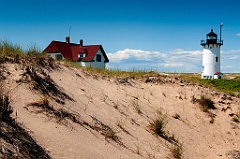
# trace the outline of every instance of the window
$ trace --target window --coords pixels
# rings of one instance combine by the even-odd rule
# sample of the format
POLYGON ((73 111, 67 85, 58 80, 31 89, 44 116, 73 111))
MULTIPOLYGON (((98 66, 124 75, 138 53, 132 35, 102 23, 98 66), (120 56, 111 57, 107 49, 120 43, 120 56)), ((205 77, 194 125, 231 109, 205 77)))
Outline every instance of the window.
POLYGON ((96 60, 97 62, 101 62, 101 55, 97 54, 96 56, 96 60))
POLYGON ((56 54, 55 57, 56 60, 63 60, 63 56, 60 54, 56 54))
POLYGON ((78 58, 82 58, 86 57, 86 53, 79 53, 78 56, 78 58))
POLYGON ((218 62, 218 57, 216 57, 216 62, 218 62))

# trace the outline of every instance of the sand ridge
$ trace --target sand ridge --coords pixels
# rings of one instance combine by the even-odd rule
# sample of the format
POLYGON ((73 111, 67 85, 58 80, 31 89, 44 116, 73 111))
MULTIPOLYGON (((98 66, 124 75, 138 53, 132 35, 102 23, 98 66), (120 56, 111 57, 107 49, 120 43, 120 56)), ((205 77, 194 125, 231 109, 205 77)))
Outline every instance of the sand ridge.
POLYGON ((17 122, 21 123, 30 133, 30 134, 42 147, 46 149, 50 156, 57 159, 72 158, 156 158, 164 159, 169 158, 174 158, 171 151, 173 144, 160 137, 153 134, 149 129, 149 123, 155 119, 160 111, 167 116, 166 132, 183 144, 183 152, 184 158, 199 159, 225 158, 232 157, 231 152, 240 150, 240 131, 239 123, 233 122, 232 118, 229 114, 240 112, 240 99, 233 97, 222 100, 223 94, 200 86, 184 83, 177 79, 172 77, 162 77, 156 81, 152 80, 146 82, 146 78, 140 79, 117 79, 89 73, 81 69, 68 67, 61 65, 56 69, 43 71, 51 78, 58 89, 62 91, 72 99, 61 99, 62 103, 53 98, 44 95, 37 90, 33 89, 31 82, 16 82, 23 78, 23 70, 16 64, 6 64, 6 68, 10 73, 5 81, 5 87, 9 90, 9 94, 11 98, 11 104, 17 114, 17 122), (27 105, 47 98, 49 105, 57 111, 63 110, 74 116, 79 123, 74 122, 69 116, 63 119, 56 118, 53 113, 46 112, 39 108, 27 105), (213 100, 217 109, 211 111, 215 116, 213 119, 206 113, 201 110, 198 104, 192 102, 193 96, 199 99, 201 95, 207 96, 213 100), (209 121, 214 120, 213 123, 209 121))

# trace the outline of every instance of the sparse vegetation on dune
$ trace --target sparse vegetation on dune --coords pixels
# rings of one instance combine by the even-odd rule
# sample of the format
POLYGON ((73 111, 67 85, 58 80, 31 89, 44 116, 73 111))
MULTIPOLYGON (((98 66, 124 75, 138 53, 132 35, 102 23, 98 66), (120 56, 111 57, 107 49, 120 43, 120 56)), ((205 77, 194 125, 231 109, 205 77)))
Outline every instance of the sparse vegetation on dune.
POLYGON ((229 76, 225 77, 227 79, 217 79, 211 80, 201 79, 200 75, 188 74, 181 74, 177 77, 188 83, 192 83, 196 84, 213 89, 215 89, 219 91, 223 92, 232 96, 239 97, 240 97, 240 76, 239 74, 235 74, 234 73, 233 78, 229 79, 231 78, 227 77, 232 75, 227 75, 229 76))
POLYGON ((0 62, 2 63, 9 62, 14 63, 18 63, 22 65, 23 67, 28 66, 32 66, 40 68, 52 69, 56 67, 56 66, 53 59, 40 51, 36 46, 32 46, 27 49, 28 50, 23 50, 19 45, 13 44, 9 42, 2 41, 1 43, 0 41, 0 62))
MULTIPOLYGON (((127 80, 132 79, 141 79, 146 78, 146 82, 153 82, 155 83, 162 82, 166 81, 166 77, 170 78, 174 78, 182 82, 190 83, 195 84, 213 89, 215 89, 235 97, 240 97, 240 76, 234 74, 234 78, 230 79, 229 80, 226 76, 226 79, 209 80, 201 79, 200 74, 190 74, 192 73, 187 74, 183 73, 184 74, 178 74, 170 73, 169 76, 165 76, 168 74, 159 74, 158 72, 150 71, 139 71, 135 70, 131 71, 126 71, 110 69, 100 69, 86 68, 82 68, 83 69, 88 72, 91 73, 103 76, 104 77, 109 77, 116 78, 127 81, 127 80)), ((81 68, 79 65, 75 66, 81 68)), ((72 64, 72 66, 76 65, 76 64, 72 64)))
POLYGON ((152 131, 157 135, 164 137, 166 134, 165 129, 167 122, 166 114, 158 113, 157 118, 151 122, 150 123, 149 127, 151 131, 152 131))
POLYGON ((201 106, 201 107, 204 112, 208 112, 210 108, 211 109, 216 109, 215 105, 214 107, 214 102, 209 98, 208 98, 203 95, 202 95, 200 99, 197 100, 197 101, 201 106))
POLYGON ((160 76, 157 72, 151 71, 131 70, 133 71, 124 71, 117 69, 102 69, 96 68, 96 69, 89 67, 85 68, 82 68, 86 71, 95 74, 100 75, 104 77, 117 78, 121 80, 136 79, 140 79, 146 77, 160 76))
POLYGON ((151 122, 150 123, 149 127, 152 132, 156 135, 161 137, 172 144, 170 151, 171 151, 173 156, 177 159, 181 159, 183 156, 183 144, 182 144, 175 138, 174 134, 172 135, 169 134, 169 131, 166 130, 167 122, 168 124, 167 118, 167 114, 163 114, 160 110, 159 112, 158 110, 156 119, 151 122))
POLYGON ((183 144, 179 143, 176 143, 176 145, 175 143, 171 149, 171 151, 173 155, 176 159, 182 159, 183 157, 183 144))

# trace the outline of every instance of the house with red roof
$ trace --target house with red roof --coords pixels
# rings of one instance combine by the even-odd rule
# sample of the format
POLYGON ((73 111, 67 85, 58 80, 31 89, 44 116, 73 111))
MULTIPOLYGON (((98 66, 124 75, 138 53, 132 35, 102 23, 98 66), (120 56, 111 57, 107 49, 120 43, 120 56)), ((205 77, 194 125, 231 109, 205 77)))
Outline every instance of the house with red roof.
POLYGON ((222 79, 223 75, 221 72, 216 72, 214 75, 214 79, 222 79))
POLYGON ((107 62, 108 64, 109 60, 102 46, 103 45, 83 45, 83 39, 82 41, 81 39, 79 44, 74 43, 70 43, 70 37, 66 37, 66 41, 65 42, 57 41, 53 41, 45 48, 43 52, 48 54, 53 58, 59 60, 63 60, 65 59, 77 62, 82 66, 86 67, 99 68, 105 68, 107 62))

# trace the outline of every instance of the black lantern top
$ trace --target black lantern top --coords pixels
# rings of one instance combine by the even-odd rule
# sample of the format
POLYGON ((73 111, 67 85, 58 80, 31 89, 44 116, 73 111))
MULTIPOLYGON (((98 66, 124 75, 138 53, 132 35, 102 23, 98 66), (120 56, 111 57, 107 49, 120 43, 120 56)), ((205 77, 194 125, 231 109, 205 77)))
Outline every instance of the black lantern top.
POLYGON ((223 41, 218 39, 217 38, 217 34, 213 32, 213 29, 211 29, 211 32, 206 35, 206 42, 205 40, 201 40, 201 45, 212 44, 216 44, 223 45, 223 41))

